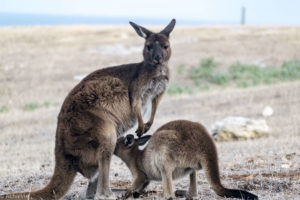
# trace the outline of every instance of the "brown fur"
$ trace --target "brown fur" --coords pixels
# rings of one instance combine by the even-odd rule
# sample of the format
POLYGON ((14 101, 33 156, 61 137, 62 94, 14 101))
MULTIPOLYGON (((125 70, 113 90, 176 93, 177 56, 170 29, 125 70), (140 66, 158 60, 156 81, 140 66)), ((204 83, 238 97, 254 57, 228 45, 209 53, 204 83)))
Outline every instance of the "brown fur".
POLYGON ((43 189, 35 192, 27 193, 21 193, 1 196, 3 198, 11 196, 31 199, 59 199, 66 193, 74 178, 78 171, 90 180, 87 192, 87 198, 93 198, 97 199, 102 198, 106 199, 112 195, 109 185, 109 172, 110 162, 115 146, 118 137, 131 128, 138 122, 138 127, 137 132, 139 136, 149 130, 153 122, 155 113, 160 100, 163 94, 166 89, 169 78, 168 63, 171 53, 169 45, 169 33, 173 30, 176 20, 172 20, 170 24, 161 33, 153 33, 146 29, 131 22, 131 24, 138 34, 146 39, 145 46, 143 51, 144 61, 139 63, 130 64, 107 68, 95 71, 82 80, 69 94, 65 99, 58 117, 55 148, 55 157, 56 163, 53 177, 48 185, 43 189), (150 119, 145 125, 142 118, 144 112, 147 108, 147 104, 152 102, 152 111, 150 119))
POLYGON ((197 195, 196 171, 203 167, 209 182, 215 192, 219 195, 225 197, 232 197, 248 199, 257 199, 257 196, 242 190, 233 190, 225 188, 221 184, 218 165, 217 151, 213 140, 204 127, 198 123, 181 120, 170 122, 162 126, 153 134, 144 150, 139 150, 138 145, 138 140, 143 140, 143 138, 134 141, 133 144, 128 144, 127 138, 122 138, 118 139, 117 145, 114 153, 122 159, 130 169, 134 179, 132 187, 126 194, 126 198, 135 192, 140 194, 151 180, 162 180, 163 184, 163 196, 167 198, 174 196, 172 184, 172 179, 176 179, 190 174, 190 183, 189 194, 193 196, 197 195))

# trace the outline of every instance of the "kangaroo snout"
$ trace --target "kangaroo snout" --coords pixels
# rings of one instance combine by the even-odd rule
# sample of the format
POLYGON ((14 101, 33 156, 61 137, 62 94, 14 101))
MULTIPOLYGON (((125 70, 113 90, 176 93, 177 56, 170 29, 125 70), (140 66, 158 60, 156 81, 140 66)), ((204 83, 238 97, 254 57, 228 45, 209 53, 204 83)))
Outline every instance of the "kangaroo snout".
POLYGON ((153 64, 158 65, 156 64, 161 64, 163 61, 163 55, 162 46, 161 48, 160 44, 155 44, 153 50, 153 55, 152 60, 153 64))
POLYGON ((161 64, 162 62, 162 56, 160 55, 155 55, 153 59, 153 63, 156 64, 161 64))

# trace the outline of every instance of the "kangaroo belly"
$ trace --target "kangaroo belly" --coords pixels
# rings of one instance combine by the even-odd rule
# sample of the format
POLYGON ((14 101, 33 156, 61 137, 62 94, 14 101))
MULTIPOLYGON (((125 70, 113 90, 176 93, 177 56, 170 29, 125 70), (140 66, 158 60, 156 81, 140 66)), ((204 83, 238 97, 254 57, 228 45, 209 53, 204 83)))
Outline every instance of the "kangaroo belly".
MULTIPOLYGON (((172 173, 172 179, 175 180, 186 176, 192 173, 193 171, 193 169, 191 168, 176 168, 172 173)), ((149 175, 148 173, 148 178, 152 180, 161 181, 162 179, 162 175, 160 171, 152 171, 149 175)))
POLYGON ((193 169, 191 168, 177 168, 173 171, 172 175, 172 179, 176 179, 181 178, 192 173, 193 171, 193 169))

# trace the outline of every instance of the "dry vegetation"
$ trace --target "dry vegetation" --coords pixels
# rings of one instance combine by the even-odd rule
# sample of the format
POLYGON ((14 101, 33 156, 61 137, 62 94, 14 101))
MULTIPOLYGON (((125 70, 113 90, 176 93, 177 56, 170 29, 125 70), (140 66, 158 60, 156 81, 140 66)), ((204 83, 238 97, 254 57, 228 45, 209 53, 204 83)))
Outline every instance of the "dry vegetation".
MULTIPOLYGON (((0 161, 0 194, 15 191, 27 191, 40 188, 48 182, 54 166, 54 146, 56 118, 63 100, 68 93, 78 82, 74 77, 92 72, 97 69, 118 64, 140 61, 143 42, 130 27, 70 26, 68 27, 17 27, 0 29, 0 161)), ((286 82, 245 88, 240 88, 232 84, 224 86, 214 85, 205 90, 194 91, 190 94, 178 95, 166 95, 160 105, 154 126, 151 132, 164 123, 176 119, 187 119, 200 122, 208 127, 214 122, 228 116, 240 116, 254 118, 262 118, 262 109, 269 104, 274 110, 274 114, 266 119, 272 130, 272 134, 268 137, 250 141, 228 142, 218 143, 221 174, 225 186, 250 190, 264 199, 300 199, 300 87, 300 82, 285 80, 286 82)), ((172 79, 171 84, 185 85, 193 90, 195 86, 194 80, 182 74, 208 57, 214 58, 217 71, 224 73, 237 61, 251 65, 279 67, 283 62, 300 60, 300 27, 234 27, 177 27, 172 35, 173 54, 170 62, 172 79)), ((112 188, 125 188, 129 186, 131 179, 129 171, 119 159, 114 156, 111 172, 112 188)), ((64 199, 77 199, 82 196, 87 185, 87 180, 79 175, 64 199)), ((210 188, 202 171, 199 175, 199 199, 223 199, 216 196, 210 188)), ((176 189, 187 189, 188 179, 175 183, 176 189)), ((152 183, 148 189, 162 191, 161 183, 152 183)))

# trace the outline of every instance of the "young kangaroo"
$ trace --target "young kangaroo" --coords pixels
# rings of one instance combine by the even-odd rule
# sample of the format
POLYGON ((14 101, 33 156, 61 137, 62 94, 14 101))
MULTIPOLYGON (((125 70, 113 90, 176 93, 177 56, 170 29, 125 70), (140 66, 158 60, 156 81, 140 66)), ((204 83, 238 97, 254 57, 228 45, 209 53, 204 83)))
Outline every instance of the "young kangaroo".
POLYGON ((168 63, 171 54, 171 50, 169 40, 169 35, 172 31, 175 25, 175 19, 173 19, 160 33, 154 33, 143 27, 131 22, 130 23, 138 35, 145 38, 145 45, 143 51, 144 60, 142 62, 106 68, 95 71, 82 80, 68 95, 65 100, 58 116, 58 121, 56 134, 55 153, 55 159, 56 163, 53 176, 50 182, 45 188, 38 191, 6 195, 1 197, 7 197, 21 199, 59 199, 66 193, 74 178, 77 172, 90 179, 87 190, 86 198, 103 199, 107 199, 114 196, 109 187, 109 171, 111 158, 115 148, 118 137, 138 123, 138 127, 136 132, 139 136, 148 131, 153 122, 156 110, 164 92, 166 90, 169 78, 168 63), (148 106, 148 104, 152 105, 150 118, 148 122, 144 124, 142 117, 148 106))
POLYGON ((124 161, 130 170, 134 178, 132 188, 128 190, 125 196, 126 198, 133 194, 141 193, 151 180, 162 180, 163 184, 163 197, 169 198, 174 196, 172 184, 172 179, 180 178, 186 175, 190 175, 189 195, 193 196, 197 195, 197 190, 196 171, 204 168, 207 178, 213 189, 219 196, 225 197, 247 199, 259 199, 256 195, 250 193, 242 190, 226 189, 221 183, 219 174, 217 152, 215 145, 213 140, 202 125, 198 123, 181 120, 167 123, 161 127, 151 136, 145 136, 138 139, 134 139, 133 135, 129 135, 125 138, 123 137, 118 139, 117 145, 114 153, 124 161), (145 144, 149 139, 149 142, 144 150, 139 150, 138 146, 145 144))

